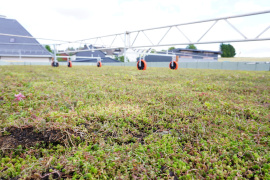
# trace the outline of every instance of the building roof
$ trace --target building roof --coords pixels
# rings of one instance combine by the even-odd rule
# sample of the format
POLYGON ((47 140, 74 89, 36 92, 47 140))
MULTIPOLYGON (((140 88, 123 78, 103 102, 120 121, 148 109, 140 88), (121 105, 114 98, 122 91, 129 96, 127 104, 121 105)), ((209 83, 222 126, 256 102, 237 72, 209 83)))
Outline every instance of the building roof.
MULTIPOLYGON (((178 49, 169 50, 168 53, 168 55, 172 55, 173 54, 179 56, 179 62, 194 62, 199 61, 204 62, 215 61, 218 59, 218 55, 221 54, 221 51, 200 50, 189 49, 181 48, 176 48, 178 49)), ((147 62, 169 62, 173 59, 172 58, 171 56, 164 56, 164 54, 167 54, 166 50, 161 52, 157 52, 157 54, 156 55, 152 55, 150 54, 144 57, 147 62)), ((138 62, 139 58, 137 58, 137 60, 138 62)))
POLYGON ((120 56, 124 54, 124 48, 118 48, 114 50, 113 55, 115 55, 120 56))
MULTIPOLYGON (((97 63, 97 59, 93 59, 83 58, 76 58, 76 60, 72 62, 84 62, 97 63)), ((118 61, 109 57, 106 57, 102 58, 101 62, 104 63, 118 63, 121 61, 118 61)))
MULTIPOLYGON (((170 56, 165 56, 151 55, 147 55, 144 60, 147 62, 170 62, 172 61, 172 57, 170 56)), ((197 61, 204 62, 216 62, 217 60, 217 58, 209 59, 205 59, 202 57, 195 57, 197 56, 190 58, 186 58, 180 57, 178 61, 179 62, 199 62, 197 61)), ((139 58, 137 58, 137 61, 139 61, 139 58)))
MULTIPOLYGON (((0 56, 20 56, 43 57, 52 57, 51 53, 46 50, 35 38, 29 38, 12 36, 0 35, 0 56), (29 45, 31 44, 38 44, 36 45, 29 45)), ((4 17, 0 17, 0 33, 4 34, 8 34, 33 37, 17 20, 13 19, 8 19, 4 17)))
MULTIPOLYGON (((89 51, 84 51, 78 52, 77 51, 76 56, 93 57, 101 57, 101 58, 105 57, 106 54, 100 50, 96 50, 92 52, 91 49, 97 49, 97 48, 91 45, 89 47, 89 51)), ((88 48, 85 46, 83 50, 87 50, 88 48)))
MULTIPOLYGON (((73 62, 91 62, 96 63, 97 61, 97 59, 95 58, 78 58, 78 56, 87 57, 99 57, 103 60, 100 62, 105 63, 118 62, 120 62, 116 60, 108 57, 105 57, 106 54, 100 50, 91 51, 91 49, 97 49, 97 48, 91 45, 89 47, 90 50, 89 51, 85 51, 77 52, 76 55, 76 60, 73 62)), ((85 47, 84 48, 83 50, 87 50, 89 48, 85 47)))
POLYGON ((123 55, 124 51, 124 48, 110 49, 103 49, 101 48, 105 48, 102 46, 100 47, 96 46, 94 47, 98 49, 102 49, 103 50, 100 50, 106 54, 104 55, 110 56, 115 55, 119 56, 123 55))
POLYGON ((223 52, 219 51, 205 50, 201 50, 189 49, 181 48, 177 48, 175 49, 167 51, 169 52, 178 53, 182 51, 188 51, 202 53, 208 52, 211 53, 220 54, 223 52))

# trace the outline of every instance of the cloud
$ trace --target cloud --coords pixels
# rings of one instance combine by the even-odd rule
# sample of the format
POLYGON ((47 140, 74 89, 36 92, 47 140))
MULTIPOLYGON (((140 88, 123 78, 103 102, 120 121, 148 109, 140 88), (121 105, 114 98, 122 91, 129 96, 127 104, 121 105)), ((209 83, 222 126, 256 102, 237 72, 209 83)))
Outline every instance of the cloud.
POLYGON ((56 11, 63 16, 65 16, 67 18, 72 18, 76 20, 83 20, 88 19, 91 15, 90 11, 86 9, 80 8, 57 8, 56 11))

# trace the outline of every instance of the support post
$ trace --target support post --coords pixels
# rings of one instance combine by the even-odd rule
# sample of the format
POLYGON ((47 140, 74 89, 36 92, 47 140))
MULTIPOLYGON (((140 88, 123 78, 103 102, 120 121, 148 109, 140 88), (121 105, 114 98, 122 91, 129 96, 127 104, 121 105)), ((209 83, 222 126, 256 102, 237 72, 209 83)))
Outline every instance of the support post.
POLYGON ((19 51, 19 58, 21 61, 21 48, 19 51))
POLYGON ((128 47, 129 49, 130 45, 130 39, 129 32, 127 31, 125 32, 124 41, 124 61, 126 64, 127 60, 126 51, 128 47))
POLYGON ((124 39, 124 63, 126 63, 126 38, 127 32, 125 32, 124 39))
POLYGON ((57 62, 56 53, 57 49, 56 51, 56 45, 54 43, 54 62, 57 62))
POLYGON ((141 58, 142 55, 140 53, 139 58, 139 65, 141 68, 141 64, 142 56, 141 58))

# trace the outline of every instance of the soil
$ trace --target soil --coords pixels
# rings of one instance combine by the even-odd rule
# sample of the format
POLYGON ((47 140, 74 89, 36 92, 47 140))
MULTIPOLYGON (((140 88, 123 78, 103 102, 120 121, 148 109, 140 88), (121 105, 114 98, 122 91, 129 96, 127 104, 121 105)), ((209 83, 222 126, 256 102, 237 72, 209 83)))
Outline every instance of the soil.
MULTIPOLYGON (((0 149, 4 150, 9 149, 13 149, 19 146, 20 144, 23 148, 27 148, 35 146, 38 143, 45 144, 45 146, 48 146, 51 142, 51 144, 56 145, 60 144, 63 145, 69 141, 67 141, 68 139, 67 132, 61 132, 61 130, 47 130, 40 132, 36 132, 33 127, 28 127, 22 128, 12 127, 7 130, 10 134, 5 136, 1 136, 0 139, 0 149)), ((73 135, 75 133, 69 132, 73 135)))

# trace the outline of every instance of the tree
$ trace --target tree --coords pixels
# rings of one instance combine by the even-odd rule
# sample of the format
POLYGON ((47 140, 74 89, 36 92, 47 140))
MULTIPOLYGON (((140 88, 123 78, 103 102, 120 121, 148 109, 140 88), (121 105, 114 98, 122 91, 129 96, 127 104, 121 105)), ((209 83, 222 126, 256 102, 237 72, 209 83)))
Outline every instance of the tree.
POLYGON ((176 47, 171 47, 167 50, 174 50, 175 48, 176 47))
POLYGON ((230 44, 222 44, 224 43, 220 44, 220 51, 222 51, 221 57, 234 57, 236 55, 235 50, 235 48, 230 44))
MULTIPOLYGON (((68 51, 75 51, 75 48, 73 47, 69 47, 65 50, 68 51)), ((76 53, 69 52, 68 55, 71 56, 75 54, 76 53)))
POLYGON ((75 51, 75 48, 73 47, 69 47, 65 50, 70 51, 75 51))
POLYGON ((156 53, 156 50, 155 49, 151 49, 151 52, 149 53, 156 53))
POLYGON ((82 46, 78 47, 80 48, 76 48, 76 50, 83 50, 88 48, 84 46, 82 46))
POLYGON ((197 48, 194 44, 190 44, 185 48, 188 49, 192 49, 197 50, 197 48))
MULTIPOLYGON (((115 59, 121 62, 124 62, 124 56, 116 56, 115 59)), ((127 62, 129 62, 129 59, 127 57, 127 62)))
POLYGON ((45 48, 51 53, 53 53, 53 51, 52 51, 50 46, 49 45, 45 45, 45 48))

